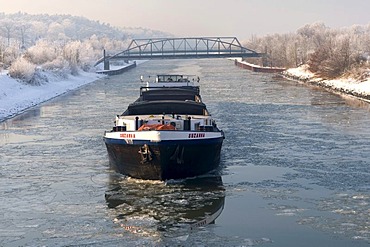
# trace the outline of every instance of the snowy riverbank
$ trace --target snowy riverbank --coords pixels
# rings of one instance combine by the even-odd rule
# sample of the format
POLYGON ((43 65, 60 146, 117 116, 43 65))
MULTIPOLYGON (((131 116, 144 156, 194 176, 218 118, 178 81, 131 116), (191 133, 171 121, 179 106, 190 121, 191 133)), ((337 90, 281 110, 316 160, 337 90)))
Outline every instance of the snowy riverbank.
POLYGON ((340 93, 353 96, 370 103, 370 78, 366 78, 368 80, 360 81, 354 79, 348 78, 329 80, 325 80, 321 78, 317 78, 314 74, 307 70, 307 67, 304 65, 297 68, 291 68, 281 73, 285 78, 290 79, 323 87, 333 92, 340 93))
MULTIPOLYGON (((18 81, 8 76, 6 71, 2 71, 0 74, 0 122, 1 122, 22 112, 29 108, 56 97, 70 91, 92 82, 100 78, 106 77, 107 75, 95 73, 95 72, 87 73, 89 72, 80 71, 78 76, 69 75, 63 78, 57 76, 51 72, 44 72, 44 76, 48 78, 48 82, 42 82, 40 86, 33 86, 18 81)), ((123 63, 118 65, 111 65, 110 69, 113 71, 117 70, 121 70, 124 68, 131 68, 132 63, 123 63)), ((146 60, 142 60, 133 62, 137 65, 146 62, 146 60)), ((101 65, 96 68, 101 71, 101 65)))
POLYGON ((66 78, 59 78, 52 74, 47 75, 49 81, 39 86, 31 86, 18 81, 8 76, 6 71, 0 72, 0 122, 6 119, 16 115, 31 107, 46 101, 87 84, 105 76, 105 75, 80 71, 78 76, 74 76, 70 75, 66 78))

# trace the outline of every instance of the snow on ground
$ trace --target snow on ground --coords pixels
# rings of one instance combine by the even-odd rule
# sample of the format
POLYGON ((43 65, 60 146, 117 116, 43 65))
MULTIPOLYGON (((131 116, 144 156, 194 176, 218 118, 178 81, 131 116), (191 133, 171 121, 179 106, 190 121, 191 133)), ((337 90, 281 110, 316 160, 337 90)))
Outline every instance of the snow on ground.
POLYGON ((292 76, 299 77, 296 79, 305 80, 309 80, 314 78, 314 74, 308 70, 307 65, 305 65, 295 68, 291 68, 287 70, 283 73, 292 76))
POLYGON ((370 94, 370 78, 365 81, 360 82, 353 79, 339 79, 337 80, 331 80, 325 81, 325 84, 333 88, 347 92, 355 92, 360 95, 369 96, 370 94))
POLYGON ((307 69, 307 65, 304 65, 297 68, 292 68, 285 71, 283 75, 290 79, 306 82, 321 86, 327 88, 331 89, 338 92, 344 93, 358 97, 364 100, 370 100, 370 77, 366 80, 362 81, 354 80, 356 79, 346 78, 329 80, 325 80, 321 78, 315 77, 315 75, 307 69))
MULTIPOLYGON (((66 78, 61 78, 50 72, 44 72, 49 81, 43 83, 39 86, 28 85, 24 83, 12 78, 7 75, 7 71, 0 71, 0 122, 6 119, 16 115, 31 107, 46 101, 87 84, 106 76, 106 75, 91 72, 91 73, 80 71, 78 76, 74 76, 70 75, 66 78)), ((129 63, 123 63, 118 65, 111 65, 109 69, 114 70, 131 65, 129 63)), ((136 65, 146 62, 146 60, 135 61, 136 65)), ((96 68, 97 70, 101 69, 102 65, 98 65, 96 68)))
POLYGON ((100 74, 83 72, 81 71, 78 76, 74 76, 70 75, 66 78, 62 79, 56 77, 51 74, 47 75, 49 82, 46 82, 39 86, 32 86, 18 81, 8 76, 6 71, 2 71, 0 74, 0 122, 23 111, 28 108, 34 106, 50 99, 94 81, 105 76, 100 74))
MULTIPOLYGON (((363 100, 370 101, 370 78, 364 81, 360 81, 350 78, 330 80, 325 80, 314 75, 316 74, 309 71, 307 65, 303 65, 296 68, 292 68, 288 69, 282 73, 286 78, 309 83, 324 87, 333 90, 333 91, 348 94, 359 98, 363 100)), ((260 67, 257 65, 251 64, 244 61, 240 58, 233 58, 233 60, 236 59, 240 62, 250 65, 254 67, 260 67)))

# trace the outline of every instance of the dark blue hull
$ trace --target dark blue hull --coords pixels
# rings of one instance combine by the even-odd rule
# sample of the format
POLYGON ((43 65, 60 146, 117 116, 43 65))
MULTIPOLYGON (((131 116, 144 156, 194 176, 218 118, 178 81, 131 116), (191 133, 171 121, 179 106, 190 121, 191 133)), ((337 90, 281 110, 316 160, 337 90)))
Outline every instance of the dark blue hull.
POLYGON ((156 143, 145 141, 138 141, 128 144, 124 141, 115 139, 105 138, 105 142, 107 149, 111 166, 117 171, 125 175, 136 178, 143 179, 160 180, 175 179, 198 176, 209 172, 217 168, 220 162, 220 154, 223 140, 223 136, 219 138, 196 140, 190 140, 164 141, 156 143))

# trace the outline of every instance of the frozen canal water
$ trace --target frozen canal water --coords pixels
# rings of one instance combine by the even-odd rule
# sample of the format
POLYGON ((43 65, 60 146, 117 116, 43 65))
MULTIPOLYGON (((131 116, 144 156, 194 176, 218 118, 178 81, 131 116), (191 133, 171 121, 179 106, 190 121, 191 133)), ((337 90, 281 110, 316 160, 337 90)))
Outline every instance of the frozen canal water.
POLYGON ((322 90, 301 85, 268 75, 257 74, 235 67, 231 60, 207 60, 149 61, 122 75, 106 78, 29 110, 23 114, 0 124, 0 218, 0 246, 285 246, 370 246, 370 113, 368 105, 355 100, 345 99, 322 90), (104 131, 110 129, 115 115, 123 112, 127 105, 138 97, 140 75, 154 75, 158 73, 179 73, 200 75, 201 81, 201 92, 203 99, 226 136, 222 152, 221 172, 206 177, 168 182, 149 182, 126 178, 111 171, 102 137, 104 131), (222 212, 213 224, 192 228, 190 224, 206 219, 216 212, 222 212))

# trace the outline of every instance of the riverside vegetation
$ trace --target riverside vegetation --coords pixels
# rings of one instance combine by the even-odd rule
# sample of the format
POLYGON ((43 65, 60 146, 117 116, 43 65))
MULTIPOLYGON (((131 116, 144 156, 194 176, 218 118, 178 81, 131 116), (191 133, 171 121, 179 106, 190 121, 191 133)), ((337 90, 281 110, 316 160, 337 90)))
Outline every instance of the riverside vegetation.
POLYGON ((15 14, 8 14, 0 13, 0 71, 6 71, 10 77, 15 78, 21 82, 32 85, 39 85, 48 82, 49 78, 53 78, 58 77, 62 80, 71 75, 76 75, 81 71, 93 72, 95 68, 92 66, 103 54, 104 49, 112 53, 126 49, 132 37, 139 38, 146 38, 156 36, 167 36, 171 35, 162 32, 143 28, 121 28, 113 27, 108 24, 97 21, 92 21, 85 18, 68 15, 32 15, 20 12, 15 14))
MULTIPOLYGON (((132 38, 151 38, 155 36, 173 36, 170 34, 143 28, 121 28, 113 27, 108 24, 69 15, 32 15, 20 12, 15 14, 8 14, 0 13, 0 71, 5 70, 12 77, 17 79, 23 83, 34 85, 39 85, 48 81, 48 74, 53 73, 53 78, 58 77, 64 80, 69 74, 76 75, 81 70, 90 72, 94 70, 93 63, 101 57, 104 49, 112 53, 126 49, 132 38)), ((363 81, 370 77, 370 25, 362 26, 358 25, 336 29, 329 28, 324 23, 313 23, 303 26, 293 33, 268 35, 260 37, 253 36, 248 40, 242 42, 245 46, 259 52, 263 52, 268 55, 266 59, 260 60, 251 58, 247 61, 257 64, 277 67, 294 68, 305 64, 307 69, 318 78, 327 79, 350 77, 359 81, 363 81)))
POLYGON ((296 32, 283 34, 273 34, 260 37, 254 36, 250 39, 244 42, 245 46, 257 51, 266 53, 269 57, 262 62, 255 59, 249 59, 248 61, 254 63, 262 63, 266 66, 272 66, 290 68, 307 65, 307 69, 318 77, 324 79, 351 78, 360 81, 366 80, 370 74, 370 24, 364 26, 358 25, 336 29, 327 27, 324 23, 319 22, 306 25, 298 29, 296 32))

